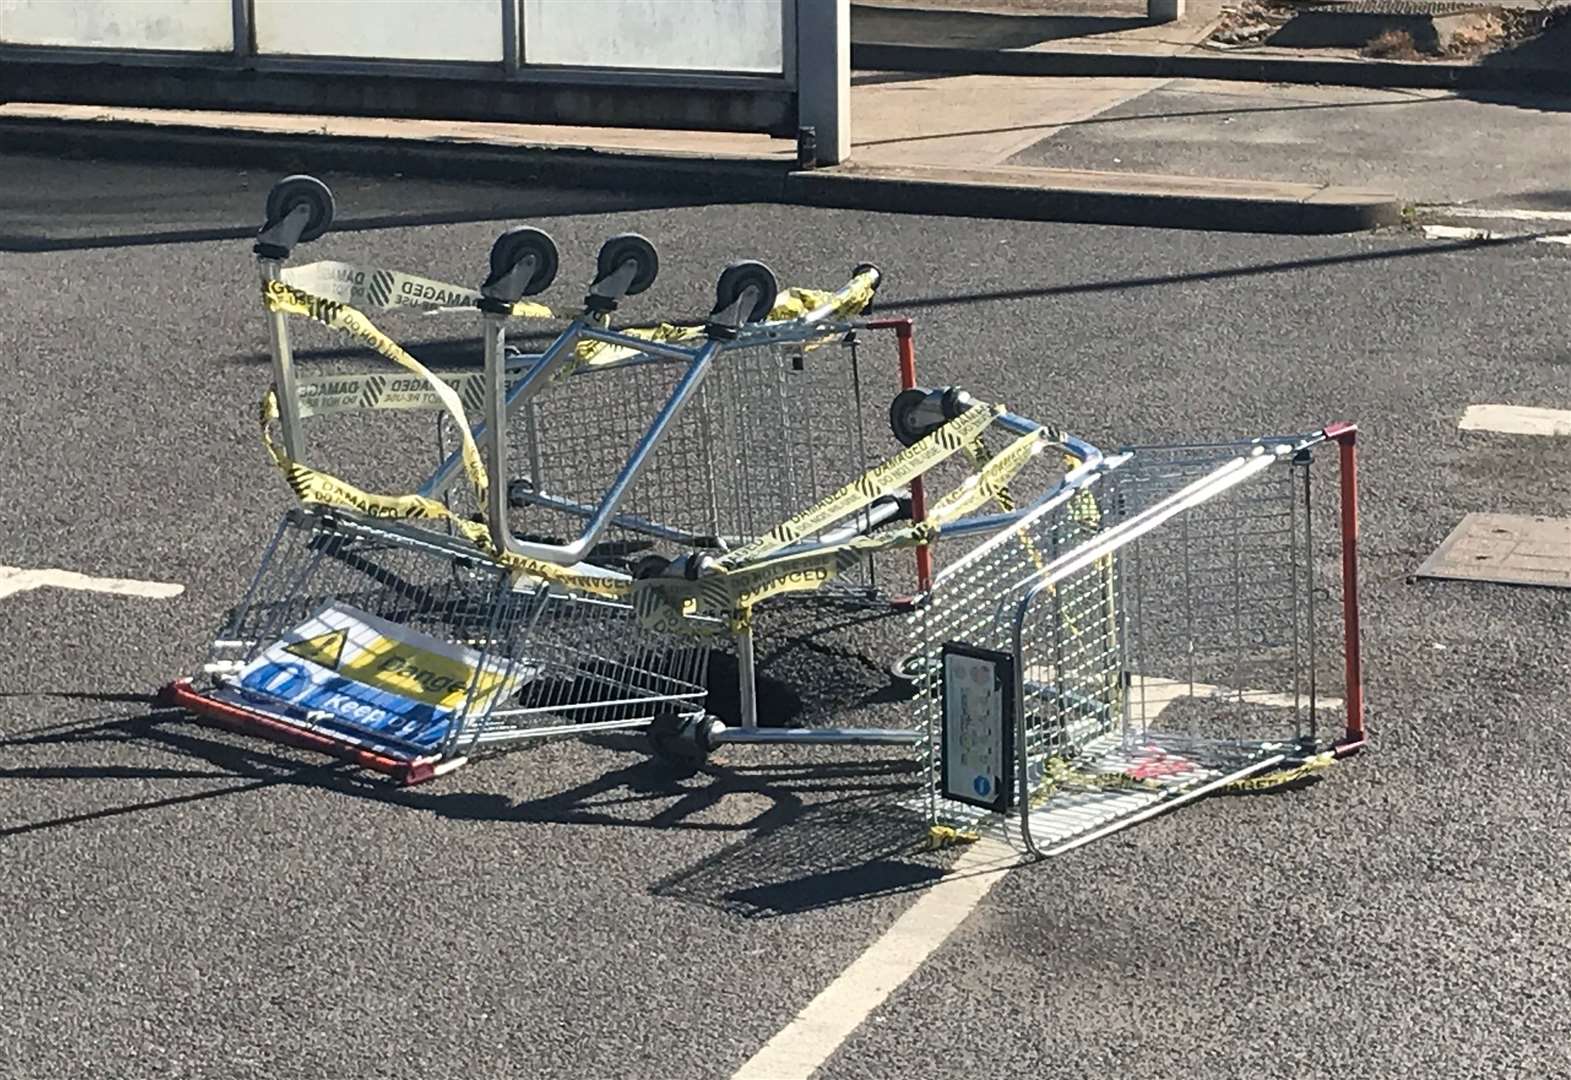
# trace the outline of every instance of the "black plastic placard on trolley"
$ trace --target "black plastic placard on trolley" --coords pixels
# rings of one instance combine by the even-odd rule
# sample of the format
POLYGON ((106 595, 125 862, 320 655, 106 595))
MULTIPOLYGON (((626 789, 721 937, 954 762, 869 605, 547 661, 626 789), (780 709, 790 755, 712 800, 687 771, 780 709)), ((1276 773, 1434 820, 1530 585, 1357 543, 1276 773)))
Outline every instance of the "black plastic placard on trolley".
POLYGON ((980 649, 961 642, 945 642, 941 648, 942 719, 941 736, 941 784, 946 798, 997 811, 1005 811, 1012 801, 1015 712, 1014 659, 1009 653, 980 649))

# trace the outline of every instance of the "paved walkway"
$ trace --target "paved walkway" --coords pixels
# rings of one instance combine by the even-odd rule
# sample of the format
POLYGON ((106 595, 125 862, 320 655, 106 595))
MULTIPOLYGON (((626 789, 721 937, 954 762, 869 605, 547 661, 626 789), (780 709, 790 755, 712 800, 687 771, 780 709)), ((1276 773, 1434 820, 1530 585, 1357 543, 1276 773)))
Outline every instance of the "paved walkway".
POLYGON ((1098 52, 1128 52, 1169 55, 1189 48, 1206 39, 1222 12, 1223 0, 1187 0, 1184 17, 1176 22, 1152 24, 1146 18, 1142 0, 1078 0, 1074 2, 1025 0, 857 0, 852 5, 852 34, 854 43, 885 43, 996 50, 1071 49, 1098 52))
MULTIPOLYGON (((1059 77, 864 71, 852 76, 853 170, 969 172, 981 184, 1084 191, 1088 175, 1107 189, 1192 197, 1210 179, 1237 198, 1241 181, 1261 184, 1252 198, 1302 200, 1302 189, 1327 186, 1416 203, 1559 206, 1567 202, 1563 147, 1571 144, 1571 99, 1538 94, 1361 89, 1170 78, 1155 64, 1152 77, 1059 77)), ((0 106, 0 122, 10 119, 112 120, 241 131, 472 144, 495 148, 582 148, 652 154, 703 163, 795 161, 795 142, 765 136, 648 130, 12 104, 0 106)), ((921 0, 932 8, 915 10, 891 0, 860 0, 852 29, 858 42, 893 38, 998 50, 1046 48, 1150 57, 1194 52, 1220 14, 1221 0, 1194 0, 1181 22, 1150 26, 1130 0, 1083 0, 1074 9, 1055 3, 1049 15, 1021 15, 1027 0, 997 0, 1003 12, 955 11, 959 0, 921 0)))
MULTIPOLYGON (((1045 79, 999 76, 938 76, 867 73, 856 76, 852 90, 853 160, 860 164, 924 164, 986 166, 999 164, 1043 138, 1055 127, 1093 116, 1163 84, 1161 79, 1045 79)), ((137 121, 289 133, 437 139, 490 144, 636 150, 707 157, 795 159, 795 141, 758 135, 490 123, 200 112, 81 106, 11 104, 0 106, 0 119, 29 117, 137 121)))

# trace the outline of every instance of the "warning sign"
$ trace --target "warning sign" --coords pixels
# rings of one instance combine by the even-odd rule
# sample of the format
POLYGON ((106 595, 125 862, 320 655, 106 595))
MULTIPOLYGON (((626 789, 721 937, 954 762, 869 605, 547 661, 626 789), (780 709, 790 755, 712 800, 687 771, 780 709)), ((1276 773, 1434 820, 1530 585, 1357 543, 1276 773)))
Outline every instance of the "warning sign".
POLYGON ((335 671, 340 664, 343 650, 348 634, 347 629, 341 629, 282 646, 285 652, 335 671))
POLYGON ((438 747, 460 710, 482 716, 499 699, 517 690, 532 672, 459 645, 437 639, 343 604, 330 604, 268 647, 239 673, 237 689, 243 696, 306 711, 312 720, 356 741, 395 742, 426 751, 438 747))

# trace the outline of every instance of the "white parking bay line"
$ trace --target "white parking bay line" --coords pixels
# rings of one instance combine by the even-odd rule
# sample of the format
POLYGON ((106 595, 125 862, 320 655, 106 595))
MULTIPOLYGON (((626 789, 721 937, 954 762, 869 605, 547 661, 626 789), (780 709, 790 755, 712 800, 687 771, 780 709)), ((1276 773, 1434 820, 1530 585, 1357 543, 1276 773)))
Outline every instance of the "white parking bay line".
MULTIPOLYGON (((1022 864, 1019 853, 1001 840, 985 837, 969 845, 945 876, 937 881, 864 952, 733 1075, 732 1080, 807 1080, 883 1002, 889 998, 950 936, 1008 871, 1022 864)), ((1250 690, 1239 692, 1225 687, 1135 675, 1132 685, 1137 688, 1148 722, 1176 701, 1192 697, 1238 700, 1260 705, 1297 709, 1297 696, 1250 690)), ((1340 708, 1341 699, 1321 698, 1321 708, 1340 708)))
POLYGON ((953 932, 1009 869, 1019 865, 1019 854, 1000 841, 983 838, 968 846, 950 871, 905 911, 878 940, 733 1075, 733 1080, 807 1080, 866 1018, 906 981, 953 932))
POLYGON ((1519 239, 1539 243, 1571 246, 1571 233, 1546 233, 1542 234, 1515 232, 1503 232, 1482 228, 1436 224, 1425 224, 1421 226, 1426 238, 1434 240, 1495 241, 1519 239))
POLYGON ((1495 208, 1457 205, 1429 207, 1424 209, 1437 210, 1452 216, 1468 218, 1493 219, 1540 222, 1564 222, 1571 223, 1571 211, 1506 208, 1495 208))
POLYGON ((0 599, 39 588, 49 587, 155 599, 169 599, 184 593, 184 585, 145 580, 97 577, 60 569, 42 569, 28 570, 18 567, 0 565, 0 599))
POLYGON ((1565 410, 1493 404, 1469 405, 1459 421, 1459 430, 1478 430, 1500 433, 1560 437, 1571 437, 1571 410, 1565 410))

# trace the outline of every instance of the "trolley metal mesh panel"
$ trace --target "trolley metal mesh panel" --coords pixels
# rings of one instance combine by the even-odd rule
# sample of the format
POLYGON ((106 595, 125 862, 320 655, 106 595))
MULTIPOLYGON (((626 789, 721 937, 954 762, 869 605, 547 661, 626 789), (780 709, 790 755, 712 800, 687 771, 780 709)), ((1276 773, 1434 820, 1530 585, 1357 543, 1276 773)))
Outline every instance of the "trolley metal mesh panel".
MULTIPOLYGON (((861 375, 856 346, 834 343, 803 353, 798 347, 769 345, 727 350, 718 358, 700 390, 653 451, 645 469, 620 503, 615 522, 591 562, 626 570, 646 553, 674 557, 698 549, 724 550, 753 539, 865 471, 871 460, 863 416, 861 375)), ((681 362, 647 359, 603 369, 585 369, 559 381, 516 409, 510 436, 510 525, 516 534, 560 543, 578 533, 686 369, 681 362)), ((865 588, 867 575, 850 574, 844 580, 865 588)), ((877 450, 889 452, 894 444, 886 431, 877 450)))
MULTIPOLYGON (((684 364, 652 360, 601 371, 588 370, 559 380, 514 410, 509 438, 510 458, 507 479, 512 512, 508 523, 515 534, 562 545, 578 535, 684 373, 684 364)), ((714 495, 705 463, 713 451, 713 435, 703 420, 703 401, 693 401, 656 447, 642 475, 623 497, 605 547, 617 540, 664 541, 663 547, 696 546, 715 533, 714 495)))
MULTIPOLYGON (((727 355, 706 388, 706 404, 718 432, 720 452, 713 464, 722 498, 721 529, 728 536, 753 539, 863 472, 871 463, 861 409, 862 384, 855 346, 831 345, 805 353, 792 347, 765 347, 727 355)), ((879 442, 879 449, 888 451, 892 443, 886 431, 879 442)), ((892 380, 878 391, 886 398, 896 387, 892 380)))
POLYGON ((941 798, 939 743, 942 712, 940 654, 944 643, 955 642, 1015 656, 1022 676, 1020 706, 1026 717, 1025 755, 1037 778, 1048 756, 1074 756, 1092 741, 1113 731, 1121 720, 1123 702, 1117 576, 1111 559, 1098 560, 1067 578, 1042 602, 1031 607, 1016 644, 1015 616, 1046 568, 1098 534, 1103 516, 1098 487, 1092 486, 1064 505, 1033 517, 982 544, 941 572, 925 602, 913 618, 917 655, 922 658, 917 679, 919 722, 928 735, 927 775, 931 811, 939 818, 941 798))
POLYGON ((1243 444, 1139 448, 1080 494, 980 545, 941 571, 927 604, 913 619, 917 653, 923 659, 917 708, 927 736, 928 809, 935 824, 1001 827, 1007 837, 1045 855, 1062 851, 1170 805, 1275 767, 1302 762, 1320 748, 1320 734, 1348 714, 1342 701, 1326 695, 1346 657, 1340 636, 1317 633, 1317 615, 1342 612, 1337 559, 1353 538, 1327 526, 1310 484, 1318 436, 1243 444), (1007 730, 1009 815, 999 815, 957 799, 944 782, 945 704, 941 658, 946 645, 983 650, 1006 658, 1014 684, 1007 730))
POLYGON ((538 583, 512 587, 506 567, 476 555, 472 548, 398 526, 380 526, 326 514, 292 511, 281 525, 243 602, 230 613, 207 667, 222 695, 239 705, 266 708, 307 729, 328 725, 321 733, 396 757, 454 758, 528 736, 627 727, 645 723, 658 711, 691 713, 702 710, 708 650, 694 639, 669 637, 645 629, 628 605, 577 596, 538 583), (354 725, 295 707, 262 691, 240 687, 233 676, 271 644, 326 608, 347 609, 472 652, 474 670, 489 673, 508 688, 505 695, 480 695, 476 677, 450 723, 406 724, 395 728, 354 725))
MULTIPOLYGON (((1335 551, 1316 550, 1311 480, 1312 452, 1305 450, 1201 507, 1134 541, 1123 552, 1122 571, 1130 583, 1127 653, 1139 677, 1132 685, 1131 718, 1149 739, 1159 733, 1168 744, 1200 739, 1215 751, 1247 734, 1253 741, 1314 743, 1345 710, 1342 702, 1319 693, 1321 686, 1334 684, 1343 661, 1342 639, 1332 634, 1322 642, 1315 610, 1336 597, 1335 551)), ((1225 445, 1135 448, 1137 468, 1116 471, 1110 482, 1125 515, 1137 513, 1193 483, 1248 447, 1225 445)), ((1328 522, 1320 523, 1323 536, 1337 539, 1328 522)))

